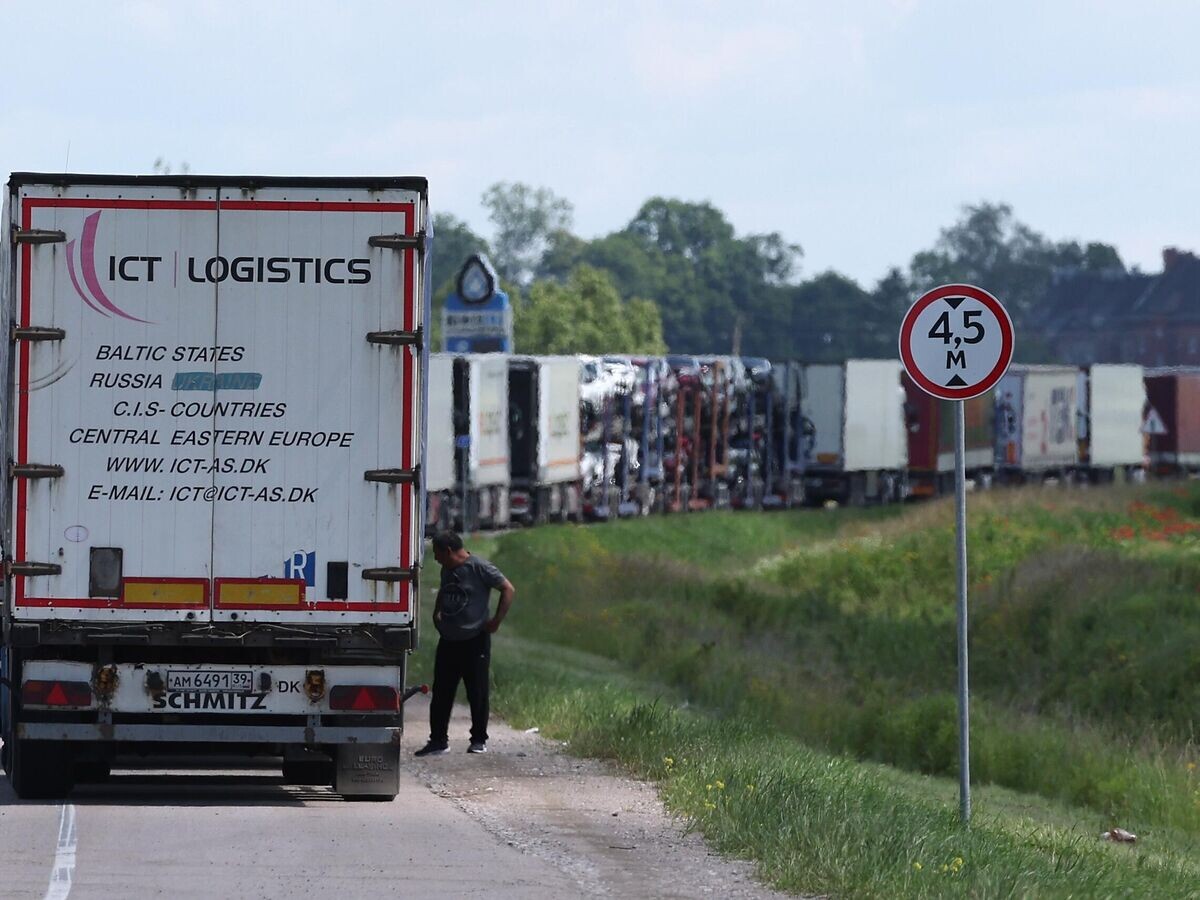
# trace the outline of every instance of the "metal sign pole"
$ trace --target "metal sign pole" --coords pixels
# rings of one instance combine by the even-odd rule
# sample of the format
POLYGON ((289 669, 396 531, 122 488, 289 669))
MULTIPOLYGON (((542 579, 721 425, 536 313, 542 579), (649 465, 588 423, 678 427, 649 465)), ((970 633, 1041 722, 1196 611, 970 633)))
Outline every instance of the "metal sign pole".
POLYGON ((966 492, 965 475, 965 424, 964 401, 958 400, 953 403, 955 410, 955 470, 956 494, 957 594, 958 674, 959 752, 960 784, 960 815, 964 824, 969 824, 971 812, 969 762, 968 621, 968 608, 966 492))
POLYGON ((902 364, 912 382, 927 394, 954 403, 955 418, 958 686, 960 795, 960 811, 963 825, 969 824, 971 813, 969 755, 968 628, 968 578, 965 457, 965 401, 981 396, 998 384, 1012 361, 1014 338, 1011 319, 999 300, 983 289, 970 284, 946 284, 925 292, 911 306, 901 322, 899 348, 902 364))

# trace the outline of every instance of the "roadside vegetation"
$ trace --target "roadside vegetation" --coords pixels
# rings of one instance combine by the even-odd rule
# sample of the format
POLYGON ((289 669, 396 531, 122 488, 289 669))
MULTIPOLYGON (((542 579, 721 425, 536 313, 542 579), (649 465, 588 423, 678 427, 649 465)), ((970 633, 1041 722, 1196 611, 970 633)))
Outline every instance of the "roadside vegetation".
POLYGON ((757 859, 768 879, 793 890, 852 896, 1200 896, 1200 772, 1195 719, 1200 688, 1200 490, 1156 485, 1138 488, 1000 491, 971 497, 972 779, 978 784, 974 827, 964 831, 957 823, 953 507, 945 502, 890 509, 699 515, 512 533, 481 546, 521 589, 515 629, 496 654, 496 706, 516 724, 537 724, 581 753, 609 757, 661 783, 666 800, 723 850, 757 859), (1139 844, 1117 846, 1098 840, 1113 825, 1139 834, 1139 844))

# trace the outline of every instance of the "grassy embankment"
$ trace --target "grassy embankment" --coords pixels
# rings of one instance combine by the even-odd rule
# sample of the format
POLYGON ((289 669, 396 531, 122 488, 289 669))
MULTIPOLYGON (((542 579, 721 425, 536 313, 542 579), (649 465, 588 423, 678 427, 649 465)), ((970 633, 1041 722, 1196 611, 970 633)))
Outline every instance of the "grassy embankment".
POLYGON ((1200 896, 1200 794, 1193 718, 1200 689, 1200 495, 1193 491, 1149 489, 999 492, 972 498, 972 775, 979 785, 975 826, 966 832, 956 823, 952 508, 944 503, 894 510, 696 516, 522 532, 482 547, 522 588, 513 624, 522 639, 501 642, 496 661, 497 707, 511 719, 566 738, 578 752, 615 758, 641 775, 659 780, 670 806, 692 819, 720 849, 756 858, 770 879, 791 889, 852 895, 1107 896, 1200 896), (1142 836, 1134 848, 1100 843, 1098 832, 1117 823, 1142 836))

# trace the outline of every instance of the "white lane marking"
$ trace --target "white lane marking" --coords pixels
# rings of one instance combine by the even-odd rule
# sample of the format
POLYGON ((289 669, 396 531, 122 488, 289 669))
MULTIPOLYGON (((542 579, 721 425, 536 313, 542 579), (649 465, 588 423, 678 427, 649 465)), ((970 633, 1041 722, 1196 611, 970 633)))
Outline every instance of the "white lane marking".
POLYGON ((61 809, 60 825, 57 846, 49 886, 43 900, 67 900, 71 889, 76 857, 77 838, 76 823, 76 808, 70 804, 64 804, 61 809))

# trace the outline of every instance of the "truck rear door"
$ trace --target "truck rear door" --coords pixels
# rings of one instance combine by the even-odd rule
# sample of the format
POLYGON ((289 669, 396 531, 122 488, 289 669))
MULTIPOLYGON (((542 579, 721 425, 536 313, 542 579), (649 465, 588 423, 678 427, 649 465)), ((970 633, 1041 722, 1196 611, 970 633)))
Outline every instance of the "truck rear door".
POLYGON ((349 192, 333 188, 298 190, 271 187, 248 197, 233 189, 221 193, 219 250, 231 273, 216 286, 217 394, 199 394, 190 406, 215 434, 213 541, 213 616, 215 620, 310 622, 383 621, 400 625, 410 621, 421 532, 415 471, 420 451, 421 353, 407 341, 423 323, 418 251, 403 245, 424 226, 419 194, 401 191, 349 192))
POLYGON ((212 460, 212 448, 174 445, 170 410, 176 373, 187 368, 214 373, 211 362, 182 365, 174 358, 178 348, 213 343, 216 307, 215 286, 188 280, 188 256, 209 257, 217 253, 218 221, 216 190, 158 187, 26 184, 18 187, 11 208, 18 234, 14 323, 17 329, 10 376, 16 386, 10 452, 14 461, 11 600, 14 614, 23 618, 101 620, 208 618, 211 553, 212 502, 175 503, 169 495, 183 459, 200 469, 212 460))
POLYGON ((120 621, 155 619, 408 623, 411 619, 419 536, 421 352, 415 344, 423 309, 416 235, 424 226, 423 191, 337 187, 186 187, 140 183, 54 185, 21 184, 12 210, 18 230, 15 325, 19 328, 12 364, 15 392, 12 604, 17 617, 120 621))

